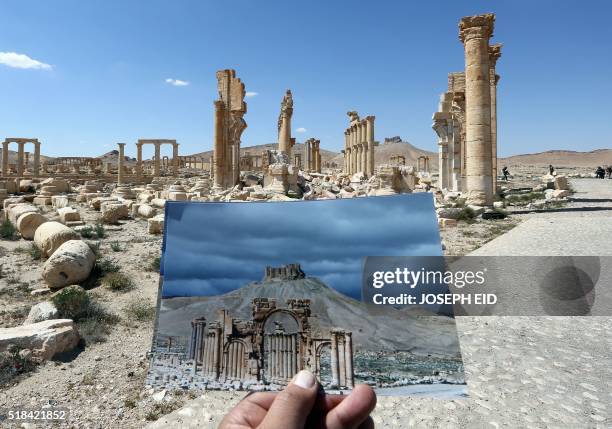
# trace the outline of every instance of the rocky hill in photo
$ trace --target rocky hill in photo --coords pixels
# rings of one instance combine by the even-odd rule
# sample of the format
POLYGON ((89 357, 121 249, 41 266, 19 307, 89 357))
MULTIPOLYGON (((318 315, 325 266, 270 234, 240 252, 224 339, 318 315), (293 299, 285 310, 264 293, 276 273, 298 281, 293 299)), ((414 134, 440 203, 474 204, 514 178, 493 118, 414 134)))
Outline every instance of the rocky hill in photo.
POLYGON ((347 329, 352 331, 355 346, 358 351, 377 351, 381 350, 406 351, 422 356, 430 355, 449 358, 457 357, 460 353, 457 333, 454 319, 441 316, 422 316, 423 310, 417 311, 415 315, 408 311, 381 307, 379 312, 375 315, 371 313, 365 304, 340 293, 324 284, 320 279, 313 277, 308 277, 300 279, 252 282, 241 288, 220 296, 204 297, 179 297, 163 299, 159 313, 158 332, 163 335, 189 337, 191 330, 190 320, 203 316, 210 321, 216 320, 218 309, 227 309, 235 319, 250 320, 252 316, 251 304, 254 298, 262 297, 276 298, 278 307, 284 307, 288 298, 310 299, 312 314, 311 323, 315 332, 322 332, 332 327, 347 329))

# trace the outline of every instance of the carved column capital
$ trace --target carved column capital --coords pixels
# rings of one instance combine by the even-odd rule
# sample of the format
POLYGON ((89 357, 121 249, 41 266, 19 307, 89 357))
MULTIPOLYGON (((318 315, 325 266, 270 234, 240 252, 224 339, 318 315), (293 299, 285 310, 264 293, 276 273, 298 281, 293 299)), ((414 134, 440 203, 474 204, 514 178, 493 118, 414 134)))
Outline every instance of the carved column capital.
POLYGON ((462 43, 475 38, 489 38, 493 35, 495 16, 491 13, 487 14, 463 17, 459 24, 459 38, 462 43))
POLYGON ((497 43, 490 46, 488 51, 489 55, 489 60, 491 68, 494 69, 496 65, 497 60, 501 57, 501 50, 503 45, 499 43, 497 43))

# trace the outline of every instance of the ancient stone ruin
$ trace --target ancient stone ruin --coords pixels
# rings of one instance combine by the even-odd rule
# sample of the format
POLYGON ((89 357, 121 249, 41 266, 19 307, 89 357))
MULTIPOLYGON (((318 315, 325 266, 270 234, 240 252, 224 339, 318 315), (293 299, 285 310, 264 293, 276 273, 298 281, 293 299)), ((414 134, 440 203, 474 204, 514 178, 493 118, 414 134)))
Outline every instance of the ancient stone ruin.
POLYGON ((7 138, 3 141, 2 164, 2 168, 3 176, 7 177, 11 175, 11 171, 18 177, 23 177, 25 171, 29 166, 29 154, 24 151, 25 145, 30 143, 34 145, 34 156, 32 170, 32 177, 38 177, 40 173, 40 143, 38 139, 22 138, 7 138), (15 142, 18 146, 17 165, 9 165, 9 145, 15 142))
POLYGON ((433 127, 439 137, 439 188, 467 193, 469 202, 479 205, 492 205, 496 188, 497 166, 497 143, 496 90, 499 77, 496 73, 496 63, 501 55, 501 44, 489 45, 489 40, 493 34, 495 16, 491 14, 463 17, 459 25, 460 37, 465 49, 465 72, 449 74, 447 92, 441 95, 438 112, 433 115, 433 127))
POLYGON ((357 173, 362 173, 369 177, 373 176, 375 165, 375 160, 374 156, 375 152, 374 131, 374 116, 368 116, 364 119, 361 119, 356 111, 349 111, 347 114, 350 120, 349 126, 345 131, 344 168, 344 172, 350 175, 357 173))
MULTIPOLYGON (((188 359, 193 361, 194 373, 200 373, 210 380, 222 383, 240 382, 285 385, 302 369, 308 369, 317 376, 321 376, 321 360, 322 352, 325 347, 331 347, 331 371, 332 375, 331 388, 350 388, 354 387, 352 335, 350 331, 334 328, 330 329, 328 337, 318 338, 312 335, 310 300, 298 299, 288 299, 286 307, 278 307, 275 299, 263 298, 255 298, 252 302, 252 319, 247 321, 233 318, 227 310, 219 310, 216 320, 209 322, 202 316, 191 321, 192 331, 189 344, 188 359), (288 320, 288 324, 279 320, 288 320)), ((295 266, 283 268, 293 272, 295 266)), ((267 268, 266 277, 270 274, 267 268)))
POLYGON ((304 154, 305 152, 304 170, 312 172, 321 173, 321 161, 320 144, 320 140, 314 138, 310 138, 304 142, 304 154))
POLYGON ((295 139, 291 137, 291 121, 293 113, 293 100, 291 91, 287 90, 285 95, 281 103, 281 109, 279 115, 277 127, 278 129, 278 150, 282 153, 287 154, 291 160, 291 149, 295 143, 295 139))
POLYGON ((226 69, 217 72, 219 99, 214 102, 215 110, 215 116, 214 127, 215 131, 214 142, 213 169, 214 187, 221 189, 231 188, 238 182, 240 175, 240 152, 241 136, 247 125, 243 117, 247 110, 247 106, 244 101, 245 93, 245 86, 237 76, 234 70, 226 69))

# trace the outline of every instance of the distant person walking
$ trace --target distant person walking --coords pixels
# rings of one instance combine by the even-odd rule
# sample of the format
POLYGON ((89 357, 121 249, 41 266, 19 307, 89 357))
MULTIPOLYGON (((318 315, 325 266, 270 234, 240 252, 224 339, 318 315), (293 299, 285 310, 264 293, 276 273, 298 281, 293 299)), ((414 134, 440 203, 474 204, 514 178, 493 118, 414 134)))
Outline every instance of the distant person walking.
POLYGON ((549 174, 551 175, 555 175, 555 170, 553 166, 552 165, 551 163, 549 166, 549 174))
POLYGON ((508 166, 504 166, 502 170, 503 178, 506 181, 508 181, 509 171, 507 167, 508 166))
POLYGON ((606 168, 606 172, 608 176, 608 179, 612 179, 612 166, 609 166, 606 168))
POLYGON ((600 166, 598 166, 595 173, 596 174, 596 178, 600 179, 604 179, 605 177, 605 170, 600 166))

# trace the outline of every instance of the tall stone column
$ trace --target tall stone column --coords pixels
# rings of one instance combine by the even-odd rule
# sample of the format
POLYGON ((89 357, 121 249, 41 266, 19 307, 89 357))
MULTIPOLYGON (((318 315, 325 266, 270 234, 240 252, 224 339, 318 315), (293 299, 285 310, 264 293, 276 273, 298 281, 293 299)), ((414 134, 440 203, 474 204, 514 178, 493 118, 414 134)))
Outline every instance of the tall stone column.
POLYGON ((18 177, 22 177, 24 172, 24 147, 25 143, 23 142, 18 142, 18 148, 17 169, 17 175, 18 177))
POLYGON ((213 164, 213 171, 214 187, 223 189, 225 180, 223 167, 225 164, 225 159, 226 155, 224 151, 225 147, 223 139, 224 115, 224 106, 222 101, 218 100, 214 102, 215 109, 214 122, 214 141, 213 164))
POLYGON ((346 381, 347 387, 352 388, 354 387, 353 357, 352 336, 352 332, 345 332, 345 354, 344 359, 346 366, 346 381))
POLYGON ((142 151, 142 145, 141 143, 137 143, 137 158, 136 169, 137 177, 139 182, 142 181, 143 172, 142 151))
POLYGON ((40 173, 40 142, 35 140, 34 145, 34 150, 33 171, 33 177, 38 177, 40 173))
POLYGON ((291 121, 293 110, 293 103, 291 91, 287 90, 281 104, 281 111, 279 116, 278 131, 278 150, 283 153, 290 155, 291 151, 291 121))
POLYGON ((9 142, 5 140, 3 143, 2 158, 2 173, 5 178, 9 175, 8 167, 9 163, 9 142))
POLYGON ((311 140, 309 139, 305 141, 304 146, 304 153, 305 157, 304 162, 304 170, 306 171, 310 170, 311 154, 311 140))
POLYGON ((118 143, 119 149, 117 168, 118 169, 117 174, 117 180, 118 186, 122 184, 124 180, 124 163, 125 157, 124 153, 125 143, 118 143))
POLYGON ((154 143, 155 150, 154 159, 154 176, 157 177, 160 175, 160 163, 161 159, 160 156, 160 143, 154 143))
POLYGON ((28 171, 27 170, 29 166, 29 162, 30 160, 29 158, 30 152, 26 151, 24 153, 24 171, 28 171))
POLYGON ((491 136, 492 158, 492 170, 493 192, 496 192, 498 171, 497 160, 497 117, 496 113, 497 103, 496 99, 497 97, 497 84, 499 80, 499 75, 496 74, 496 65, 497 61, 501 56, 501 52, 502 44, 494 44, 489 47, 490 75, 491 105, 491 136))
POLYGON ((333 330, 331 333, 331 362, 332 382, 332 386, 339 386, 339 371, 338 348, 338 340, 337 335, 333 330))
POLYGON ((492 177, 491 116, 491 101, 489 49, 489 40, 492 35, 494 26, 494 14, 489 14, 465 17, 460 21, 460 40, 464 43, 466 67, 465 73, 466 115, 466 156, 467 166, 466 177, 469 202, 479 205, 492 205, 493 201, 492 177))
POLYGON ((356 125, 352 125, 351 127, 352 141, 352 151, 353 157, 351 165, 351 174, 355 174, 357 172, 358 168, 357 159, 358 155, 357 140, 358 142, 357 129, 356 125))
POLYGON ((366 139, 368 143, 367 147, 368 153, 368 163, 366 172, 369 178, 374 174, 375 168, 375 149, 374 126, 375 116, 366 116, 366 139))
POLYGON ((172 173, 175 177, 178 173, 179 166, 180 158, 179 160, 178 148, 179 144, 174 142, 173 146, 173 150, 172 169, 172 173))

